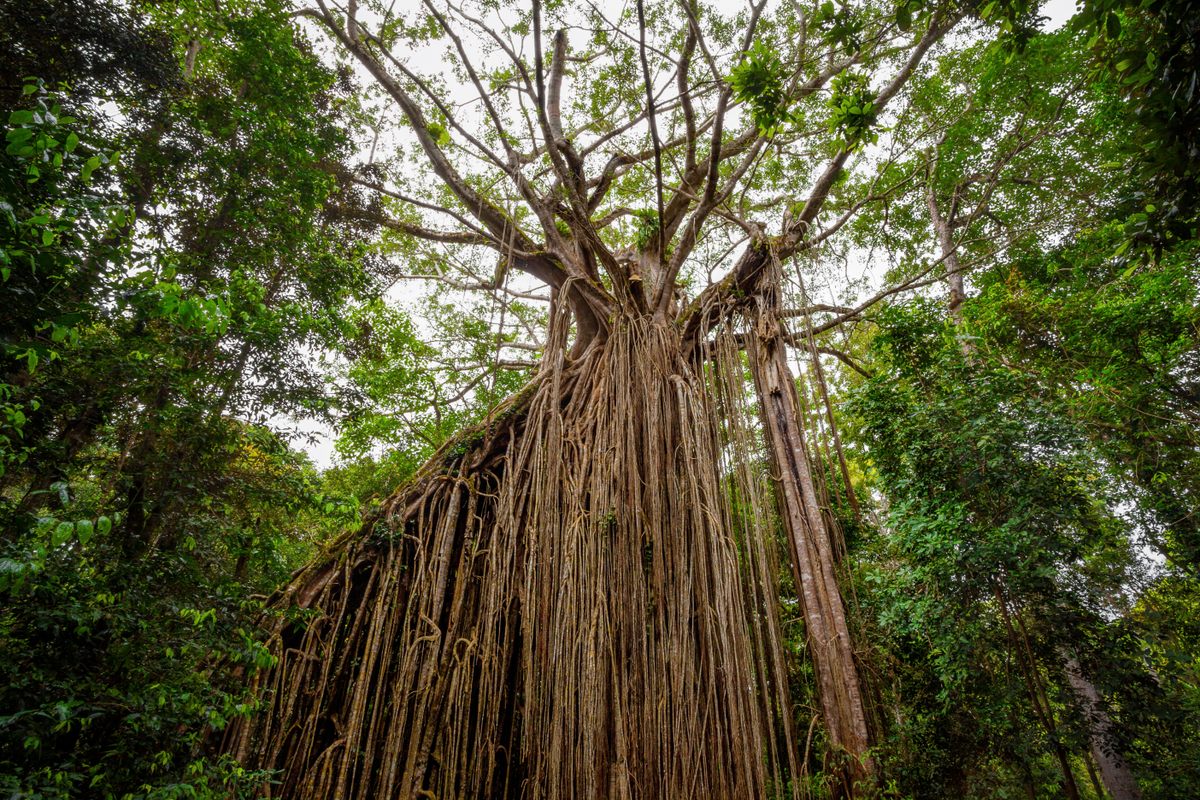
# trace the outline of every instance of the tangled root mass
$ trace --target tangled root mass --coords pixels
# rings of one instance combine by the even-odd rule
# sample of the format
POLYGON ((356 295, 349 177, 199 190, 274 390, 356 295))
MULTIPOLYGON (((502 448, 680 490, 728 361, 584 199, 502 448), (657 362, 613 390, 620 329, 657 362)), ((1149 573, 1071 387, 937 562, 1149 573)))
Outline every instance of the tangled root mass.
POLYGON ((449 450, 385 504, 382 514, 297 578, 282 596, 272 641, 279 663, 256 678, 264 709, 226 732, 225 747, 251 766, 278 770, 280 783, 263 789, 270 797, 305 798, 753 798, 793 796, 798 767, 778 607, 778 563, 760 446, 745 403, 745 368, 731 335, 716 337, 699 360, 686 359, 673 329, 637 321, 617 326, 576 362, 550 351, 533 386, 466 445, 449 450))

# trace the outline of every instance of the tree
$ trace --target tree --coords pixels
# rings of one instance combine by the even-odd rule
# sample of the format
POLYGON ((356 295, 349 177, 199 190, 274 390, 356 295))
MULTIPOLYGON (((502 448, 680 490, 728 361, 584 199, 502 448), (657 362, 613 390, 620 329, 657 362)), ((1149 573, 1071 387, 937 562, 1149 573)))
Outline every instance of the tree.
POLYGON ((803 791, 776 611, 776 578, 761 506, 741 538, 736 536, 727 475, 749 486, 752 462, 724 457, 734 431, 755 428, 716 400, 722 376, 742 375, 741 346, 748 349, 767 457, 778 476, 777 497, 829 740, 849 758, 841 792, 874 773, 868 711, 837 575, 836 537, 821 498, 789 361, 785 283, 794 257, 828 238, 875 196, 838 192, 852 170, 873 171, 880 161, 869 147, 881 122, 905 114, 907 84, 964 12, 951 6, 785 8, 768 15, 760 2, 734 24, 695 4, 638 4, 611 21, 598 9, 471 7, 430 2, 408 16, 354 2, 344 9, 323 2, 303 12, 370 76, 396 108, 416 146, 411 159, 345 177, 392 200, 379 222, 448 252, 440 261, 500 265, 476 282, 498 289, 516 272, 550 288, 552 297, 540 366, 527 386, 441 450, 363 526, 290 583, 279 603, 317 612, 301 624, 281 619, 271 630, 279 664, 258 679, 268 707, 227 735, 224 749, 250 764, 279 771, 284 796, 365 795, 752 796, 803 791), (397 54, 431 40, 444 46, 470 97, 465 101, 397 54), (576 26, 591 38, 572 42, 576 26))
MULTIPOLYGON (((1185 546, 1190 519, 1179 500, 1189 487, 1190 454, 1163 449, 1192 439, 1185 399, 1194 376, 1184 353, 1194 352, 1195 281, 1182 273, 1190 243, 1132 247, 1126 203, 1146 185, 1117 171, 1129 140, 1149 135, 1136 116, 1115 112, 1123 101, 1111 85, 1080 80, 1089 68, 1083 48, 1062 49, 1075 33, 1031 39, 1020 59, 993 60, 979 89, 1014 93, 997 128, 972 107, 939 139, 929 175, 924 207, 948 273, 949 302, 902 302, 872 315, 871 352, 856 352, 866 383, 851 395, 849 430, 875 472, 874 485, 886 500, 881 525, 853 555, 867 574, 859 595, 878 621, 891 705, 898 720, 882 750, 901 784, 948 796, 996 796, 1007 792, 1085 794, 1089 779, 1098 797, 1170 796, 1192 782, 1187 689, 1146 660, 1161 632, 1144 623, 1133 601, 1160 604, 1146 587, 1160 582, 1172 596, 1192 567, 1185 546), (993 167, 970 155, 975 142, 992 146, 993 167), (1090 97, 1085 105, 1052 94, 1064 85, 1090 97), (1157 569, 1143 558, 1156 546, 1167 560, 1157 569), (1138 766, 1152 739, 1156 769, 1138 766), (1042 361, 1032 355, 1044 347, 1055 355, 1042 361), (1061 163, 1064 151, 1086 169, 1061 163), (1157 492, 1147 477, 1162 469, 1157 492)), ((879 229, 892 251, 912 252, 920 228, 912 222, 879 229)), ((1174 641, 1191 627, 1180 617, 1155 611, 1174 641)), ((913 198, 901 213, 919 217, 919 198, 913 198)), ((955 75, 955 61, 943 60, 946 75, 955 75)))

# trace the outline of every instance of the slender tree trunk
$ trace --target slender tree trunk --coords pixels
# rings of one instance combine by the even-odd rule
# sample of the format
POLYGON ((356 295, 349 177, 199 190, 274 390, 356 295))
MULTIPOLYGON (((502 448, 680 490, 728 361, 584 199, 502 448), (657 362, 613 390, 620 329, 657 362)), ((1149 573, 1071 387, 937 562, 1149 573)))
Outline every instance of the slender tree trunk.
POLYGON ((156 491, 154 479, 158 461, 159 436, 163 422, 162 417, 171 400, 171 388, 166 378, 158 380, 157 389, 141 414, 143 431, 128 448, 128 456, 124 459, 120 472, 128 476, 129 481, 122 506, 127 516, 119 528, 123 548, 130 556, 143 554, 151 549, 158 516, 157 511, 163 500, 161 491, 156 491))
POLYGON ((1053 711, 1040 687, 1036 675, 1039 668, 1026 638, 1022 640, 1013 624, 1013 615, 999 583, 994 581, 992 588, 1015 656, 1019 663, 1034 714, 1043 727, 1058 761, 1063 778, 1063 791, 1068 800, 1079 800, 1080 796, 1067 751, 1059 739, 1053 711))
POLYGON ((820 508, 810 459, 798 410, 794 377, 788 365, 780 321, 769 316, 760 318, 756 335, 749 337, 751 367, 760 401, 763 427, 773 468, 778 482, 779 505, 790 543, 795 580, 801 601, 809 647, 817 677, 818 693, 823 715, 832 741, 853 757, 856 778, 870 774, 875 769, 868 755, 869 736, 864 698, 856 666, 840 588, 834 571, 835 555, 831 533, 820 508))
POLYGON ((926 190, 926 201, 931 223, 941 256, 950 292, 948 307, 956 322, 962 322, 961 306, 966 297, 964 276, 953 235, 953 221, 944 215, 937 201, 934 179, 937 161, 935 157, 930 167, 926 190))

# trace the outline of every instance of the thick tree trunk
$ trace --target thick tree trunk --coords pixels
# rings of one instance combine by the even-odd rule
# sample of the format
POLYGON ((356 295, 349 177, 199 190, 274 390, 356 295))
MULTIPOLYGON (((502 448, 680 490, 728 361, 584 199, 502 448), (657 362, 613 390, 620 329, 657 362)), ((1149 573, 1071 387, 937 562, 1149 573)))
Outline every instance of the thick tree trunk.
POLYGON ((1141 795, 1139 787, 1128 765, 1114 748, 1112 733, 1112 723, 1104 709, 1098 691, 1083 673, 1077 659, 1068 658, 1065 667, 1067 677, 1078 699, 1087 723, 1091 750, 1099 769, 1102 783, 1114 800, 1140 800, 1141 795))
POLYGON ((778 487, 779 505, 790 543, 795 580, 803 611, 809 647, 815 670, 822 713, 832 741, 852 756, 854 777, 862 777, 874 771, 867 751, 870 743, 866 711, 839 584, 834 571, 835 550, 827 521, 822 514, 797 402, 794 376, 786 360, 785 337, 779 320, 768 316, 759 319, 756 334, 749 337, 750 363, 760 401, 763 427, 778 487))

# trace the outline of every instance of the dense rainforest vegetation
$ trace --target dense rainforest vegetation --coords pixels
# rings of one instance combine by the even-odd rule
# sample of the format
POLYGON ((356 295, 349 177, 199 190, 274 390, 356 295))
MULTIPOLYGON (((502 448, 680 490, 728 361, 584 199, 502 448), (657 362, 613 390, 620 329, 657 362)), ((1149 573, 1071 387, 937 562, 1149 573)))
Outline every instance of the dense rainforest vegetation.
POLYGON ((794 0, 790 2, 391 0, 0 0, 0 796, 15 798, 1132 798, 1185 800, 1200 795, 1200 12, 1196 0, 1083 0, 1066 24, 1048 24, 1036 0, 794 0))

